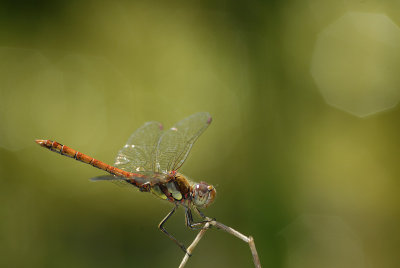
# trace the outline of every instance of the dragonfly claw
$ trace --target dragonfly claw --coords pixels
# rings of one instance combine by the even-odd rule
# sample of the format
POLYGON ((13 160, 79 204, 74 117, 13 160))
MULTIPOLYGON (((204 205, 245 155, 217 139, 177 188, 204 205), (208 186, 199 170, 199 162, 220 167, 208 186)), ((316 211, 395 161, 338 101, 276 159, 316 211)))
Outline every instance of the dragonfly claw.
POLYGON ((186 249, 187 248, 183 248, 184 252, 190 257, 193 255, 189 253, 186 249))

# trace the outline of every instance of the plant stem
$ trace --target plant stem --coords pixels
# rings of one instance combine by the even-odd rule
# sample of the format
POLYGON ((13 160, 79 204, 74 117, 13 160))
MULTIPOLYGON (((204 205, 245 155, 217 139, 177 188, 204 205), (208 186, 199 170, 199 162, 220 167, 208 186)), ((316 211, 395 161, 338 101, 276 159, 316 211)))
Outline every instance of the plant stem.
MULTIPOLYGON (((215 227, 224 231, 240 239, 249 244, 250 249, 253 257, 253 261, 256 268, 261 268, 261 266, 257 251, 255 245, 253 237, 251 236, 248 237, 244 235, 230 227, 209 218, 207 218, 208 221, 200 231, 190 246, 188 247, 187 252, 191 254, 196 246, 209 228, 211 226, 215 226, 215 227)), ((186 254, 185 255, 183 259, 179 267, 179 268, 183 268, 186 264, 190 256, 190 255, 186 254)))

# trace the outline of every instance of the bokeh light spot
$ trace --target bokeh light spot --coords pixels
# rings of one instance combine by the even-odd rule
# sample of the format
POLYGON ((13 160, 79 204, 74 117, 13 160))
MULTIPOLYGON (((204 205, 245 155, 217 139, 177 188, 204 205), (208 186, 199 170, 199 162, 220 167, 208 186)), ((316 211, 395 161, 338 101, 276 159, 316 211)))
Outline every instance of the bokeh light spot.
POLYGON ((321 31, 318 36, 312 58, 311 73, 318 87, 326 102, 331 105, 359 117, 363 117, 392 108, 397 105, 400 98, 400 78, 397 73, 400 66, 400 29, 390 18, 383 14, 348 12, 321 31))

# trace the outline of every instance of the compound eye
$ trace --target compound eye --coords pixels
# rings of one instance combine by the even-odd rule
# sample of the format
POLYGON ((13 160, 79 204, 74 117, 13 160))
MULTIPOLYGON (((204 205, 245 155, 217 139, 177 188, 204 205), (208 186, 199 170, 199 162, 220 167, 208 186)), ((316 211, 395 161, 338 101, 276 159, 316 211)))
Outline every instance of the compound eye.
POLYGON ((200 182, 194 186, 193 200, 195 205, 201 207, 208 207, 214 200, 216 195, 216 191, 214 187, 204 182, 200 182))
POLYGON ((204 196, 205 195, 209 192, 208 187, 209 186, 204 183, 200 183, 196 185, 196 188, 197 192, 200 196, 204 196))

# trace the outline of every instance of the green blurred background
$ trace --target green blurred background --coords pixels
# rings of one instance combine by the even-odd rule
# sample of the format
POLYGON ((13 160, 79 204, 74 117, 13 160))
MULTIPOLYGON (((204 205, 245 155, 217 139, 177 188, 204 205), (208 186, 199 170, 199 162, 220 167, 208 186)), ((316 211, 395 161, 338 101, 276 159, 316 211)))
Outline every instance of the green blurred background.
MULTIPOLYGON (((157 120, 168 126, 195 112, 208 111, 213 115, 213 123, 197 142, 181 171, 195 180, 204 180, 217 186, 217 200, 205 213, 255 239, 263 267, 398 267, 400 261, 399 200, 400 109, 396 106, 400 97, 399 69, 400 65, 400 3, 396 1, 134 1, 10 1, 0 3, 0 267, 177 267, 184 253, 157 229, 157 224, 171 210, 171 205, 150 195, 104 183, 92 183, 87 179, 104 173, 91 167, 44 150, 33 143, 36 138, 53 139, 108 163, 113 163, 116 154, 133 131, 147 121, 157 120)), ((252 267, 250 250, 245 243, 221 231, 211 230, 205 236, 190 259, 187 267, 252 267)), ((197 233, 184 227, 184 215, 181 211, 168 222, 167 229, 188 245, 197 233)))

